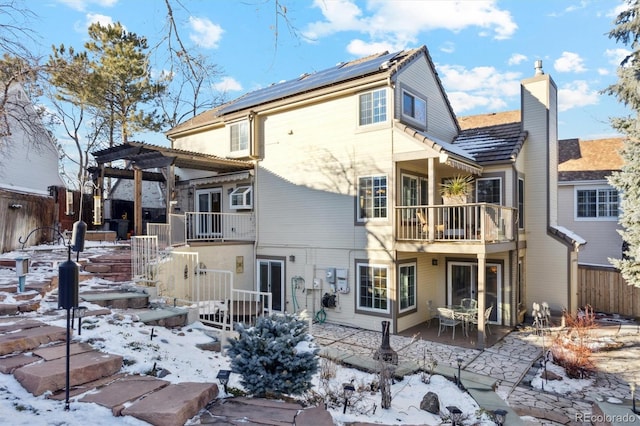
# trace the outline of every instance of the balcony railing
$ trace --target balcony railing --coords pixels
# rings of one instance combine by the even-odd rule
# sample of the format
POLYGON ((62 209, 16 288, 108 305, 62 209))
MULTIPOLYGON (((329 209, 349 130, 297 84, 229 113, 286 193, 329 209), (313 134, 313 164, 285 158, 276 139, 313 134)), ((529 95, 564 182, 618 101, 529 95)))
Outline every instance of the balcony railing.
POLYGON ((213 213, 187 212, 185 215, 185 235, 186 241, 255 241, 255 221, 253 213, 213 213))
POLYGON ((396 207, 396 240, 403 241, 451 242, 453 241, 491 243, 509 241, 514 240, 514 213, 515 209, 498 205, 483 203, 470 203, 472 204, 425 206, 404 206, 396 207))

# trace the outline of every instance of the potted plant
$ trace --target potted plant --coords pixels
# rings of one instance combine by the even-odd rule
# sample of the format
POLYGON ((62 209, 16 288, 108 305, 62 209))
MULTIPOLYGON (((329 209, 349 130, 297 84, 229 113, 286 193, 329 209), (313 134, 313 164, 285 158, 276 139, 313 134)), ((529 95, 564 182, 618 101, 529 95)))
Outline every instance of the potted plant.
POLYGON ((452 178, 446 179, 440 186, 440 193, 443 199, 443 204, 447 205, 454 204, 463 204, 468 202, 468 197, 472 188, 473 177, 469 175, 457 175, 452 178))

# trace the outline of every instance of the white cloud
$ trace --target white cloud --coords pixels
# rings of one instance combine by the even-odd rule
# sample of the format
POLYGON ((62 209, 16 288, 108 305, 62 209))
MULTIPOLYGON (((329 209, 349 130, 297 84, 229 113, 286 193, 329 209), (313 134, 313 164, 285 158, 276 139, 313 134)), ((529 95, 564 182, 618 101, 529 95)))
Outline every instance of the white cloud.
POLYGON ((610 71, 604 68, 598 68, 597 71, 599 75, 605 76, 610 74, 610 71))
POLYGON ((350 42, 347 47, 347 51, 351 54, 355 56, 360 56, 360 57, 383 52, 386 51, 392 52, 402 50, 402 47, 398 46, 393 46, 388 43, 381 42, 375 43, 376 42, 368 43, 359 39, 355 39, 350 42))
POLYGON ((98 23, 104 27, 114 24, 113 18, 109 16, 100 14, 94 14, 90 13, 86 15, 85 30, 85 34, 87 29, 91 24, 98 23))
POLYGON ((222 35, 224 31, 219 25, 213 23, 207 18, 190 17, 189 20, 190 25, 193 32, 190 36, 190 39, 200 47, 209 48, 217 48, 222 35))
POLYGON ((224 93, 242 91, 243 89, 242 85, 236 80, 232 77, 224 77, 219 83, 214 84, 214 88, 220 92, 224 93))
POLYGON ((609 49, 605 50, 604 56, 608 58, 609 63, 615 67, 619 67, 624 59, 632 53, 630 50, 623 48, 618 48, 614 49, 609 49))
POLYGON ((599 104, 599 95, 598 91, 591 89, 586 81, 582 80, 577 80, 570 83, 568 83, 558 90, 558 108, 560 112, 566 111, 573 108, 599 104))
POLYGON ((433 0, 428 2, 406 1, 391 2, 383 0, 371 0, 366 3, 367 7, 364 11, 352 0, 314 0, 314 6, 322 12, 324 20, 310 23, 302 33, 309 39, 314 40, 340 32, 354 32, 367 35, 374 42, 404 47, 417 43, 420 34, 432 30, 441 29, 457 32, 470 28, 477 28, 480 35, 492 35, 496 39, 510 38, 518 28, 509 11, 497 8, 496 1, 455 2, 447 0, 433 0))
POLYGON ((96 5, 102 7, 111 7, 115 5, 119 0, 57 0, 61 3, 73 9, 81 12, 87 10, 88 6, 92 5, 96 5))
POLYGON ((516 72, 499 73, 494 67, 478 67, 467 69, 461 66, 437 65, 437 69, 454 110, 458 114, 479 107, 494 111, 504 109, 508 104, 509 100, 517 99, 520 94, 520 84, 521 74, 516 72))
POLYGON ((517 65, 528 59, 527 55, 516 53, 514 53, 508 60, 508 65, 517 65))
POLYGON ((578 54, 571 52, 564 51, 561 57, 557 59, 554 63, 554 69, 558 72, 577 72, 575 73, 585 72, 586 70, 583 59, 578 54))
POLYGON ((455 52, 455 44, 452 42, 445 42, 440 46, 439 50, 445 53, 451 53, 455 52))

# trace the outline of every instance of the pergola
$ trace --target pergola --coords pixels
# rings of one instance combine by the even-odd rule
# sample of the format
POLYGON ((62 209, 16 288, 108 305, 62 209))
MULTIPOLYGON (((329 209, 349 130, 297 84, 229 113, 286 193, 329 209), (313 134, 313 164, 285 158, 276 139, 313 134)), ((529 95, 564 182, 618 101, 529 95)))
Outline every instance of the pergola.
POLYGON ((170 211, 170 202, 175 185, 175 168, 211 171, 217 174, 251 170, 255 167, 252 162, 224 158, 212 155, 164 147, 137 142, 127 142, 120 145, 92 152, 98 166, 89 169, 97 189, 97 194, 100 198, 100 207, 104 201, 104 178, 134 179, 134 235, 142 235, 142 180, 167 183, 165 197, 168 218, 170 211), (117 160, 125 160, 131 168, 125 169, 106 166, 110 163, 117 160), (161 169, 162 172, 147 171, 150 169, 161 169))

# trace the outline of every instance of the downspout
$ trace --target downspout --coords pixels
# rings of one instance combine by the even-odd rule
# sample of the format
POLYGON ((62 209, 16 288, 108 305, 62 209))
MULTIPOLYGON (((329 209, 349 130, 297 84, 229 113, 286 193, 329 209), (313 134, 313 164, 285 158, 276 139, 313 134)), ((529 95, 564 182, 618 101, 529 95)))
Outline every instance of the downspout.
MULTIPOLYGON (((258 174, 259 170, 259 157, 258 128, 259 124, 258 115, 259 114, 252 110, 248 116, 249 122, 250 157, 253 159, 254 166, 253 181, 253 189, 254 193, 253 198, 253 213, 255 234, 253 248, 253 268, 255 268, 257 263, 257 250, 259 243, 259 222, 258 218, 259 180, 258 174)), ((254 288, 258 290, 257 275, 255 269, 254 271, 252 279, 254 288)))
MULTIPOLYGON (((520 280, 524 278, 521 270, 520 272, 520 249, 519 245, 520 223, 521 218, 520 218, 518 209, 516 209, 516 220, 514 221, 515 229, 514 235, 516 247, 515 251, 516 255, 516 260, 515 264, 516 270, 516 286, 515 293, 517 302, 518 296, 522 302, 523 298, 520 292, 520 280)), ((515 178, 515 196, 516 205, 518 205, 519 197, 519 179, 518 172, 515 165, 515 160, 512 164, 512 168, 515 178)), ((515 320, 518 321, 520 310, 518 302, 515 307, 515 320)), ((523 306, 526 312, 526 301, 523 306)))

